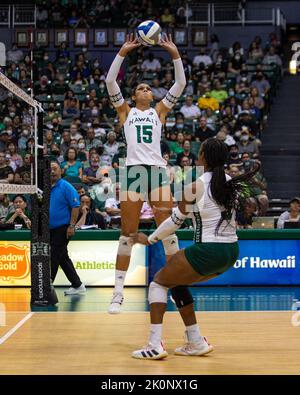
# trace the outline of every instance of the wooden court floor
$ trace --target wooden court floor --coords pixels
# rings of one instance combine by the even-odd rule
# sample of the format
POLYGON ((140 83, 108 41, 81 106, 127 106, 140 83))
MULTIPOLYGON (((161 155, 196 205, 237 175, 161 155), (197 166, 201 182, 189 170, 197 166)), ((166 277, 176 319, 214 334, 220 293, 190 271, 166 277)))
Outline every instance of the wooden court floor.
POLYGON ((170 357, 161 361, 142 361, 131 358, 131 351, 146 344, 148 334, 149 312, 128 313, 112 316, 106 313, 84 312, 45 312, 41 313, 15 312, 8 312, 6 318, 6 326, 0 327, 0 374, 154 374, 158 375, 179 374, 300 374, 300 326, 293 326, 291 322, 293 311, 274 312, 201 312, 197 312, 202 334, 207 336, 215 348, 215 352, 203 357, 183 357, 171 355, 174 348, 182 344, 184 328, 177 313, 173 311, 165 314, 164 340, 170 357), (21 325, 11 336, 6 338, 21 320, 21 325))

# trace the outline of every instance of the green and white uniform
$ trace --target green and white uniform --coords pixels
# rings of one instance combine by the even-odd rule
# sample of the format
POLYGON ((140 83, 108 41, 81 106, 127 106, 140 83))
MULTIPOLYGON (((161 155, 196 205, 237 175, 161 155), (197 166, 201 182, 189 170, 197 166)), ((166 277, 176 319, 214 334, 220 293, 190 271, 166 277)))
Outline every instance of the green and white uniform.
POLYGON ((162 158, 160 145, 162 129, 162 124, 156 111, 153 107, 143 111, 133 107, 130 111, 124 124, 124 131, 127 144, 126 174, 127 180, 124 187, 128 190, 133 190, 140 193, 146 193, 163 185, 167 185, 169 181, 166 172, 166 168, 167 162, 162 158), (136 189, 138 183, 141 185, 136 189))
MULTIPOLYGON (((184 251, 187 259, 191 265, 198 273, 203 275, 220 274, 226 271, 234 264, 238 257, 238 247, 236 231, 235 216, 233 212, 230 222, 226 220, 222 221, 217 232, 216 230, 222 215, 221 207, 212 199, 210 191, 211 172, 206 172, 200 178, 203 184, 204 190, 201 199, 194 204, 193 220, 195 229, 194 240, 195 244, 186 248, 184 251)), ((226 176, 228 181, 230 176, 226 176)))

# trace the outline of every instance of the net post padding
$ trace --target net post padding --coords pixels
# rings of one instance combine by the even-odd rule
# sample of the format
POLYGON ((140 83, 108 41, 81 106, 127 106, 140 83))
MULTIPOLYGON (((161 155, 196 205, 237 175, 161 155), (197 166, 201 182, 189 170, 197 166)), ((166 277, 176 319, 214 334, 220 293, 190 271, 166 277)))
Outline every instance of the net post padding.
POLYGON ((43 150, 42 146, 43 138, 43 115, 40 111, 38 114, 38 147, 37 170, 37 182, 38 190, 43 192, 42 193, 31 195, 32 211, 31 248, 31 304, 35 306, 40 306, 55 305, 58 301, 55 291, 51 283, 50 270, 51 251, 50 246, 49 213, 51 185, 50 172, 50 158, 43 155, 43 150))

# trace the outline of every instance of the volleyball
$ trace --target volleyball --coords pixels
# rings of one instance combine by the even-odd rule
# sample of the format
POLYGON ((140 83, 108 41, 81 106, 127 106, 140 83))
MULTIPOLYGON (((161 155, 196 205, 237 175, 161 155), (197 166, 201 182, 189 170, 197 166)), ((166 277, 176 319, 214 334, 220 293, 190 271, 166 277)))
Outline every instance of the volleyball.
POLYGON ((160 40, 161 36, 161 32, 162 30, 160 26, 157 22, 151 20, 147 20, 139 24, 137 28, 137 37, 140 43, 144 45, 148 46, 157 45, 160 40))

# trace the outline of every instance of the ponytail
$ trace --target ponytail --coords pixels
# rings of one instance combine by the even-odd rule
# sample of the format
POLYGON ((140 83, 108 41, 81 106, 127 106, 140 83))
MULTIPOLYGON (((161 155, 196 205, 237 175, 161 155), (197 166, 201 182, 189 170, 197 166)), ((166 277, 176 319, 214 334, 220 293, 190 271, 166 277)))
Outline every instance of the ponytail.
POLYGON ((228 149, 225 143, 219 140, 212 138, 205 140, 203 145, 204 155, 206 161, 209 168, 212 173, 212 177, 210 183, 210 193, 213 200, 221 207, 222 215, 216 229, 216 234, 223 220, 230 222, 233 212, 242 210, 244 207, 246 199, 251 196, 251 186, 255 184, 253 178, 260 168, 260 164, 256 163, 251 171, 249 171, 241 175, 226 181, 226 177, 224 169, 224 165, 226 161, 228 153, 228 149))

